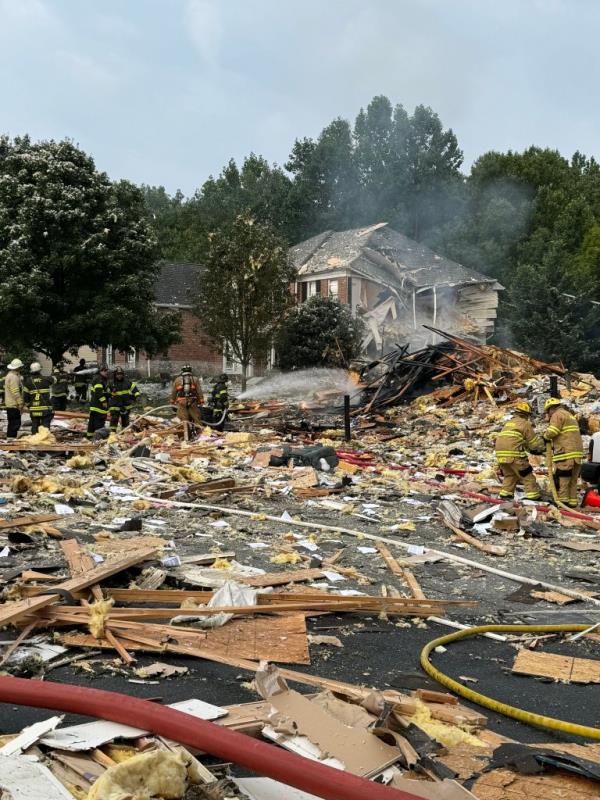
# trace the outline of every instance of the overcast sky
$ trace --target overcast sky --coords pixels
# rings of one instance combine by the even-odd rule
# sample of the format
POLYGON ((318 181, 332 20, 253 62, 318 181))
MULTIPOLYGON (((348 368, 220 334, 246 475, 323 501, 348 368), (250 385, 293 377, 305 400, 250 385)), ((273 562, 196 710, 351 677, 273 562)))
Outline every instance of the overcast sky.
POLYGON ((351 118, 378 93, 412 110, 417 103, 429 104, 456 133, 468 164, 487 149, 522 149, 532 144, 555 147, 568 156, 578 150, 599 157, 600 0, 0 0, 0 132, 44 138, 70 137, 94 156, 98 167, 114 176, 191 192, 233 156, 238 159, 252 151, 283 164, 295 137, 314 136, 337 115, 351 118))

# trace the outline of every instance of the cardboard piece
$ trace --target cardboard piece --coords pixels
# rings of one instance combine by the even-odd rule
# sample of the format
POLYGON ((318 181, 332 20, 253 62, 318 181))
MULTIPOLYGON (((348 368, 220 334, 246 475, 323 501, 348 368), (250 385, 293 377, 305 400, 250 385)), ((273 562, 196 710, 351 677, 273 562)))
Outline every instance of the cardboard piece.
POLYGON ((522 650, 517 654, 512 671, 519 674, 550 678, 554 680, 578 683, 600 683, 600 660, 586 659, 564 656, 548 653, 538 653, 527 650, 522 650))
MULTIPOLYGON (((286 720, 291 720, 300 736, 304 736, 326 756, 332 757, 342 763, 347 771, 357 775, 367 776, 374 775, 397 761, 400 756, 399 750, 384 743, 363 728, 352 728, 342 724, 320 706, 293 690, 272 694, 269 700, 274 709, 286 720)), ((287 746, 284 740, 283 747, 287 746)))

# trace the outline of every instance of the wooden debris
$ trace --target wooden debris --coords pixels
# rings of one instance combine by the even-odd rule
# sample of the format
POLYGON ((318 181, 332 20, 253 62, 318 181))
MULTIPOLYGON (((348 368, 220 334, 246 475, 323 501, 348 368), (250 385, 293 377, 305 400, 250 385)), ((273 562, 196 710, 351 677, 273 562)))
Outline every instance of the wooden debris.
POLYGON ((578 683, 600 683, 600 660, 586 659, 547 653, 540 653, 522 649, 517 655, 512 669, 513 673, 549 678, 558 681, 578 683))

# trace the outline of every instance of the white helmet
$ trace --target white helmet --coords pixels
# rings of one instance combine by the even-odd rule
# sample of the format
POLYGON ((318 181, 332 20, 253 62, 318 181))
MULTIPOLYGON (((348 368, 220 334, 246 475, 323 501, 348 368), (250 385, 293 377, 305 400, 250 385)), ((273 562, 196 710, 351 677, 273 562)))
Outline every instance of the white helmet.
POLYGON ((11 370, 15 370, 19 369, 23 367, 23 363, 20 359, 16 358, 15 358, 7 365, 7 369, 11 370))
POLYGON ((30 365, 29 369, 31 373, 36 373, 41 372, 42 368, 40 363, 38 362, 34 362, 30 365))

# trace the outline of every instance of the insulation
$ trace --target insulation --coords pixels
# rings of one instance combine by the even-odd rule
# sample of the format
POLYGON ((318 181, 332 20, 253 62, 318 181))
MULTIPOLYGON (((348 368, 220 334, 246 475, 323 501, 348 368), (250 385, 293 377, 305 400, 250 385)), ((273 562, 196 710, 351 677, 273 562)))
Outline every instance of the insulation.
POLYGON ((110 768, 94 784, 88 795, 88 800, 151 800, 155 798, 164 798, 164 800, 177 800, 184 796, 187 786, 187 769, 180 756, 165 750, 135 756, 110 768))

